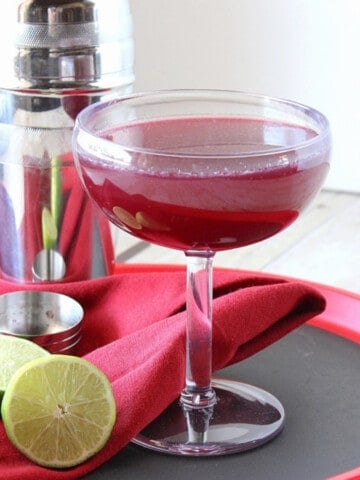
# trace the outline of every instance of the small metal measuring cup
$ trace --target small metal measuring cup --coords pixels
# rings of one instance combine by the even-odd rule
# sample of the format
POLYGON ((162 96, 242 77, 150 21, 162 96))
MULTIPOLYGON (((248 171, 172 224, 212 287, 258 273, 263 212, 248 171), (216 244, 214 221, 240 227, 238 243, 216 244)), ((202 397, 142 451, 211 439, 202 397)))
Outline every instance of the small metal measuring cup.
POLYGON ((28 339, 36 343, 52 353, 75 354, 77 346, 81 338, 81 329, 84 312, 80 304, 71 297, 57 293, 45 291, 32 291, 28 290, 9 293, 0 295, 0 333, 11 335, 28 339))

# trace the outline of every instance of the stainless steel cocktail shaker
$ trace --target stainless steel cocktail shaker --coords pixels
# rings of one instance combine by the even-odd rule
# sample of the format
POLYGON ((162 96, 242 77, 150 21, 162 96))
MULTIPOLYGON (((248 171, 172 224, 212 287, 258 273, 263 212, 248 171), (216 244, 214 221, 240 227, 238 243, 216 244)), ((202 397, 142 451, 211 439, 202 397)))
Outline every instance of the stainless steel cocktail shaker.
POLYGON ((90 202, 83 190, 73 164, 71 143, 74 121, 81 108, 95 101, 131 90, 133 79, 133 43, 131 14, 127 0, 24 0, 7 5, 8 15, 3 17, 7 45, 2 45, 0 84, 0 277, 19 282, 68 281, 86 279, 95 275, 111 273, 113 250, 109 224, 90 202))

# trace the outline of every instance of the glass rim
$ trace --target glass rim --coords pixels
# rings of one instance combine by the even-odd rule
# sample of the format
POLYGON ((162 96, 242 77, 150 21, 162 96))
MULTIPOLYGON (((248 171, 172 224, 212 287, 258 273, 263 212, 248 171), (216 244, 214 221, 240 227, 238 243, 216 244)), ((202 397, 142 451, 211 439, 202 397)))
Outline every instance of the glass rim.
MULTIPOLYGON (((318 110, 303 103, 279 97, 237 90, 217 89, 165 89, 163 90, 150 90, 123 95, 111 99, 101 100, 86 107, 79 113, 76 119, 75 126, 82 134, 93 139, 98 143, 113 149, 131 152, 163 156, 189 158, 232 158, 265 157, 311 147, 315 144, 326 140, 330 135, 330 124, 326 116, 318 110), (301 113, 304 118, 312 119, 313 125, 317 125, 319 129, 312 138, 297 142, 289 145, 272 148, 242 152, 220 153, 195 153, 170 151, 147 147, 127 145, 112 141, 95 133, 87 125, 89 119, 93 114, 122 104, 144 100, 158 99, 158 104, 166 98, 171 98, 171 101, 178 101, 194 99, 198 101, 205 100, 222 101, 226 98, 233 99, 233 104, 249 104, 255 106, 272 107, 281 113, 280 105, 289 111, 301 113)), ((204 116, 200 114, 171 116, 165 115, 161 117, 153 116, 123 122, 119 122, 119 126, 145 122, 154 119, 191 118, 204 116)), ((233 118, 251 118, 275 120, 275 117, 240 115, 232 114, 233 118)), ((296 122, 298 118, 294 115, 293 120, 287 122, 291 125, 311 128, 310 124, 304 125, 296 122)), ((221 116, 210 113, 206 116, 221 116)), ((221 117, 227 116, 225 111, 221 117)))

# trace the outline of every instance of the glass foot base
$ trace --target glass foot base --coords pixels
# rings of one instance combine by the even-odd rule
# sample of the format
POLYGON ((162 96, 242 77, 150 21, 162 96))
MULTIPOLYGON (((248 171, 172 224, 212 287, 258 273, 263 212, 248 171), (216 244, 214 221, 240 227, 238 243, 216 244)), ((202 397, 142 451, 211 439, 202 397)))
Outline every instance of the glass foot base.
POLYGON ((169 454, 192 456, 209 456, 229 454, 249 450, 264 444, 280 433, 284 425, 285 415, 283 406, 273 395, 259 388, 227 379, 213 380, 212 385, 216 393, 217 401, 214 407, 194 409, 183 408, 178 400, 172 404, 137 436, 133 439, 133 443, 149 449, 169 454))

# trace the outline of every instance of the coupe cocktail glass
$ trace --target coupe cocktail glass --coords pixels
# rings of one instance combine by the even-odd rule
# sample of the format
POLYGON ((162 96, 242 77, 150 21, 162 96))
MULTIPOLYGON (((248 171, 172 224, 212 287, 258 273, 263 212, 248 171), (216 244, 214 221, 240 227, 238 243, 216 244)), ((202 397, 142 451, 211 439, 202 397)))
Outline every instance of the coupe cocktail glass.
POLYGON ((179 401, 173 404, 135 438, 134 442, 154 450, 183 455, 217 455, 246 450, 264 443, 278 434, 284 425, 284 410, 282 404, 268 392, 236 381, 211 379, 212 339, 212 265, 215 252, 240 247, 261 241, 276 234, 292 223, 320 189, 329 168, 330 136, 328 122, 318 111, 290 101, 231 91, 201 90, 180 90, 142 93, 92 105, 79 114, 74 134, 74 150, 78 171, 88 194, 115 225, 140 239, 159 245, 184 251, 187 261, 187 325, 185 385, 179 401))

